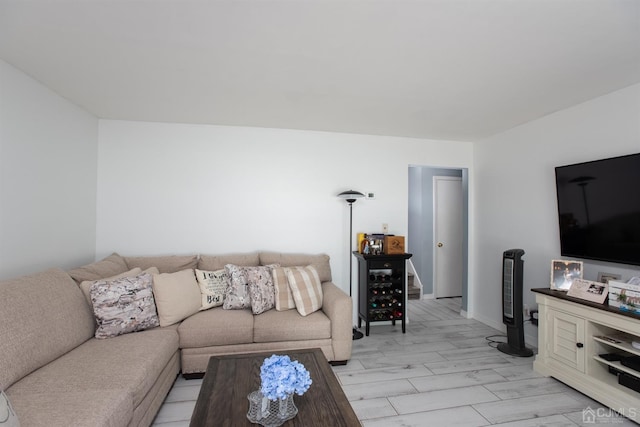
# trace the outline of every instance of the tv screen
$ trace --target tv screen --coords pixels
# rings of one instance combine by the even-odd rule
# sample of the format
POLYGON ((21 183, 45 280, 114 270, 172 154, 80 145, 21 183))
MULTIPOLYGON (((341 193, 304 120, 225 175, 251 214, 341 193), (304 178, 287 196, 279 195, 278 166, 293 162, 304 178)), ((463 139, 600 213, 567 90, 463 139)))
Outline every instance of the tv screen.
POLYGON ((557 167, 555 168, 561 250, 561 256, 599 260, 625 264, 640 265, 640 153, 631 155, 557 167))

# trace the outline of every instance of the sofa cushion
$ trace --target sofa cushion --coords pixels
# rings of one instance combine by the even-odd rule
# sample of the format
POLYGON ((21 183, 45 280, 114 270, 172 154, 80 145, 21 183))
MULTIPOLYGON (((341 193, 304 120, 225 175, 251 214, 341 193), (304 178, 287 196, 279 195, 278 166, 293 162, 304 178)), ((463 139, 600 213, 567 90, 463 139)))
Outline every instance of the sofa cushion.
POLYGON ((19 427, 20 423, 18 417, 11 404, 8 396, 3 392, 5 391, 0 390, 0 425, 3 427, 19 427))
POLYGON ((247 278, 242 267, 232 264, 227 264, 225 267, 229 282, 224 294, 223 308, 227 310, 242 309, 250 308, 251 304, 247 278))
POLYGON ((317 311, 307 316, 301 316, 296 310, 280 311, 272 310, 254 317, 254 342, 300 341, 307 340, 331 338, 331 323, 329 318, 321 311, 317 311))
POLYGON ((295 303, 288 281, 285 269, 285 267, 274 267, 272 270, 272 275, 274 284, 275 298, 275 306, 276 310, 281 311, 289 310, 295 308, 295 303))
POLYGON ((297 310, 303 317, 318 310, 322 307, 323 300, 322 287, 318 274, 314 266, 309 266, 305 267, 289 267, 285 269, 290 287, 297 310))
POLYGON ((99 261, 70 270, 68 273, 71 277, 79 283, 83 281, 92 280, 98 280, 107 277, 111 277, 119 274, 131 269, 122 257, 116 253, 114 253, 99 261))
POLYGON ((265 266, 257 266, 255 267, 242 267, 248 282, 251 307, 253 314, 260 314, 275 307, 275 293, 271 269, 273 267, 265 266))
POLYGON ((91 286, 90 293, 94 313, 98 326, 95 333, 95 337, 101 339, 113 337, 132 332, 140 331, 158 326, 159 324, 152 288, 153 279, 151 274, 143 273, 137 276, 121 278, 109 281, 97 281, 91 286))
POLYGON ((224 269, 213 271, 195 269, 195 272, 201 295, 201 306, 200 310, 204 310, 222 305, 225 291, 228 285, 228 275, 224 269))
POLYGON ((201 297, 200 290, 192 268, 178 272, 172 273, 162 273, 153 276, 153 291, 155 298, 160 324, 160 326, 168 326, 174 324, 199 311, 201 307, 201 297))
POLYGON ((284 253, 274 252, 260 252, 260 265, 279 264, 280 266, 287 267, 314 265, 318 273, 321 282, 332 281, 330 262, 330 257, 325 254, 309 255, 311 254, 284 253))
POLYGON ((152 387, 164 368, 178 350, 178 335, 175 330, 168 328, 156 328, 145 331, 122 335, 107 340, 91 339, 68 353, 24 378, 13 386, 8 392, 20 417, 20 410, 13 396, 45 392, 52 393, 87 392, 105 390, 120 390, 121 394, 128 396, 134 409, 139 405, 152 387))
POLYGON ((187 269, 192 269, 196 268, 198 261, 198 255, 188 255, 186 256, 137 256, 133 257, 129 256, 124 258, 129 269, 137 267, 145 270, 151 267, 157 267, 160 273, 171 273, 181 271, 187 269))
POLYGON ((225 310, 221 307, 217 307, 206 311, 202 311, 184 320, 178 327, 181 348, 193 348, 222 345, 253 343, 254 317, 250 310, 225 310))
POLYGON ((246 254, 234 254, 212 255, 201 255, 198 261, 198 269, 203 270, 208 270, 212 271, 224 269, 225 265, 230 264, 241 266, 256 266, 260 265, 259 253, 248 253, 246 254))
POLYGON ((23 427, 83 427, 87 426, 96 427, 120 427, 129 425, 133 412, 132 401, 129 395, 120 389, 110 389, 71 391, 62 392, 55 389, 44 391, 35 391, 31 393, 11 396, 15 402, 14 406, 20 418, 23 427))
POLYGON ((54 360, 91 338, 94 332, 94 320, 90 308, 77 284, 67 273, 60 269, 51 269, 46 271, 0 282, 0 384, 6 388, 33 371, 54 360))

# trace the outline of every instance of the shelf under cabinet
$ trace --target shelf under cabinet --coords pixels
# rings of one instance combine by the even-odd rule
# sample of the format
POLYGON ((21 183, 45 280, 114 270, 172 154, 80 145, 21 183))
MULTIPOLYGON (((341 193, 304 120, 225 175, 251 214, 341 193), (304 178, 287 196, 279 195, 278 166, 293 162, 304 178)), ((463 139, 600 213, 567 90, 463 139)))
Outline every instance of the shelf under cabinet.
MULTIPOLYGON (((634 355, 640 356, 640 349, 637 349, 630 344, 629 342, 620 340, 621 342, 617 343, 613 342, 603 339, 598 336, 593 336, 594 340, 610 347, 625 351, 625 352, 630 353, 634 355)), ((640 341, 640 338, 637 339, 640 341)))
POLYGON ((640 378, 640 372, 622 365, 620 361, 608 361, 602 358, 597 355, 593 355, 593 359, 605 365, 610 366, 614 368, 619 371, 627 373, 637 378, 640 378))

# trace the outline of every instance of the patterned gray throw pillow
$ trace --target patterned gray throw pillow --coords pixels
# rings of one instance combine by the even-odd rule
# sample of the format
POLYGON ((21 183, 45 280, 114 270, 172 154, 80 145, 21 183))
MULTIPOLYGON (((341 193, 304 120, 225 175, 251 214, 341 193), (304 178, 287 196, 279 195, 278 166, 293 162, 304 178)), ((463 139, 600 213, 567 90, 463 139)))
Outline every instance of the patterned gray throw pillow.
POLYGON ((271 270, 271 266, 262 266, 258 267, 243 267, 248 283, 252 312, 254 314, 260 314, 275 307, 275 290, 271 270))
POLYGON ((90 293, 94 312, 98 326, 94 337, 101 339, 143 330, 159 326, 159 321, 152 289, 153 279, 152 274, 144 273, 134 277, 127 277, 110 281, 98 281, 91 286, 90 293))
POLYGON ((246 309, 251 307, 251 302, 250 298, 247 278, 242 267, 232 264, 225 265, 225 270, 228 276, 229 283, 225 291, 223 305, 223 309, 246 309))

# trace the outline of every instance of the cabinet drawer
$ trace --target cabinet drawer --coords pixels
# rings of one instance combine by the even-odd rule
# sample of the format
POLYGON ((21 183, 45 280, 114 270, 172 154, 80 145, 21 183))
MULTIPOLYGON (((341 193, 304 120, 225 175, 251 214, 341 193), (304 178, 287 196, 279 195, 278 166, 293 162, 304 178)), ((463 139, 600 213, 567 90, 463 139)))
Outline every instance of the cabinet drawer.
POLYGON ((396 261, 391 260, 387 259, 382 259, 380 260, 369 260, 368 263, 370 269, 393 269, 395 270, 399 268, 402 268, 402 264, 400 264, 396 261))

